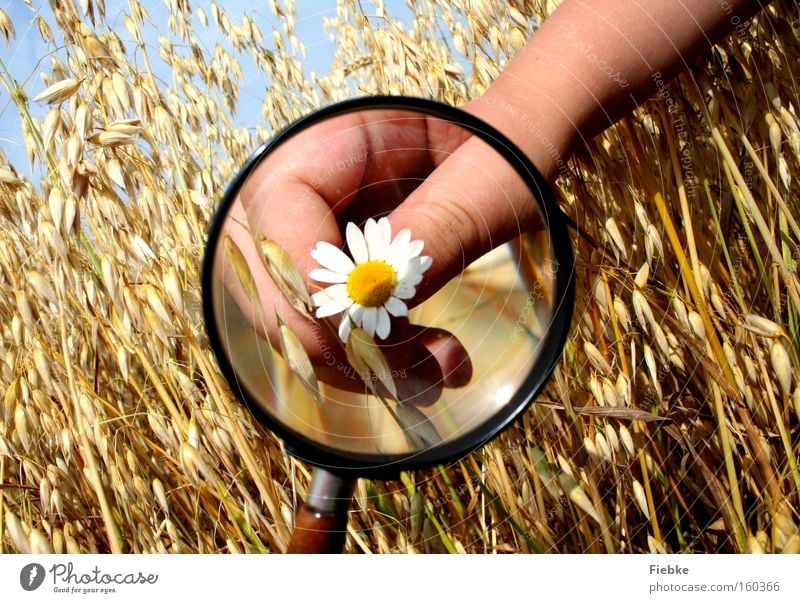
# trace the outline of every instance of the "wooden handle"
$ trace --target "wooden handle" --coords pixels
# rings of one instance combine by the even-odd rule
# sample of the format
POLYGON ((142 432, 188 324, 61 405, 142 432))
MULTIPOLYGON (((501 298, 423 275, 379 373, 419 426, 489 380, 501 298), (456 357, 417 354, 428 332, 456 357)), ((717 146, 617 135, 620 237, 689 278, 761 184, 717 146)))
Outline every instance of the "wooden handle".
POLYGON ((295 527, 286 553, 299 554, 316 554, 325 553, 330 554, 341 553, 345 541, 347 521, 347 512, 346 508, 337 513, 320 512, 303 504, 297 515, 295 527))

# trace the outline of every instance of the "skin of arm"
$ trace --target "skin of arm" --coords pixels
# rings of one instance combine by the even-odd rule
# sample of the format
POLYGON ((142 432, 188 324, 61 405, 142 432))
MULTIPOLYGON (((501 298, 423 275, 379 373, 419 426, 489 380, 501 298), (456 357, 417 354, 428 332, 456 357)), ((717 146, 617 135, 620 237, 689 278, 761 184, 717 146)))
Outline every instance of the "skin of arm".
POLYGON ((582 142, 601 132, 656 92, 655 74, 660 72, 662 81, 667 81, 686 68, 691 58, 708 49, 723 36, 762 8, 767 3, 753 0, 566 0, 543 24, 503 71, 482 97, 469 105, 468 110, 495 126, 521 147, 548 179, 553 180, 558 174, 559 160, 565 161, 582 142), (532 136, 530 124, 535 124, 535 132, 532 136))
MULTIPOLYGON (((731 0, 566 0, 546 21, 482 96, 464 107, 511 138, 551 182, 562 165, 582 142, 601 132, 657 91, 657 79, 665 82, 687 66, 689 61, 763 6, 759 1, 731 0)), ((505 161, 487 154, 485 143, 468 138, 458 141, 444 134, 453 147, 437 155, 436 168, 415 191, 388 215, 394 232, 410 227, 415 239, 423 240, 425 252, 434 261, 418 288, 412 306, 422 302, 484 253, 530 228, 540 219, 527 191, 514 186, 519 177, 505 161)), ((340 227, 327 200, 312 187, 315 171, 303 172, 301 161, 288 179, 272 186, 266 178, 253 178, 251 185, 273 191, 278 202, 270 204, 267 195, 244 192, 244 196, 261 200, 253 206, 245 198, 242 213, 249 215, 250 233, 262 233, 286 247, 305 274, 316 265, 309 258, 315 240, 323 240, 341 247, 340 227), (285 199, 305 200, 305 204, 280 202, 285 199), (296 229, 301 222, 307 229, 296 229)), ((412 372, 431 394, 422 404, 436 399, 444 375, 445 386, 461 386, 471 378, 465 351, 454 337, 441 336, 425 342, 426 330, 405 331, 401 327, 394 331, 406 341, 422 345, 427 359, 435 358, 439 365, 426 378, 419 362, 411 362, 412 372)), ((280 313, 301 340, 318 368, 320 348, 307 321, 286 307, 280 313)), ((263 276, 266 289, 262 297, 268 307, 280 298, 263 276)), ((259 270, 256 250, 243 247, 253 266, 259 270)), ((427 144, 440 137, 429 127, 427 144)), ((323 381, 336 382, 335 377, 319 372, 323 381)), ((331 180, 327 184, 335 189, 341 184, 331 180)), ((336 189, 328 196, 336 200, 336 189)))
MULTIPOLYGON (((582 143, 610 126, 657 91, 657 81, 663 83, 688 66, 688 61, 760 9, 764 3, 756 0, 566 0, 543 24, 482 96, 463 108, 489 123, 514 141, 550 182, 554 180, 568 158, 582 143)), ((448 186, 452 183, 480 181, 480 170, 468 170, 465 165, 485 166, 484 173, 500 174, 505 167, 485 165, 485 150, 468 140, 425 181, 390 217, 395 228, 411 228, 416 238, 424 240, 426 251, 435 261, 419 291, 420 301, 461 271, 465 265, 511 237, 519 224, 524 232, 535 217, 530 200, 519 195, 509 203, 496 203, 507 191, 493 191, 489 188, 448 186)))

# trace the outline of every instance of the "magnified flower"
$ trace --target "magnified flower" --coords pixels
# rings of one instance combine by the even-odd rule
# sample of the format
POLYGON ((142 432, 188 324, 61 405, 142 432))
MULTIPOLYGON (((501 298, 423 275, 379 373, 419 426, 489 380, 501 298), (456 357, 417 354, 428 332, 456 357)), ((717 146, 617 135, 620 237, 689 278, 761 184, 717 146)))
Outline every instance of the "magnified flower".
POLYGON ((413 298, 424 273, 431 265, 432 257, 419 255, 423 247, 423 241, 411 239, 410 229, 402 229, 392 240, 391 225, 386 217, 376 220, 370 218, 366 222, 363 233, 354 223, 347 223, 346 240, 352 259, 341 250, 327 242, 318 242, 310 255, 323 267, 311 271, 310 278, 332 285, 312 295, 312 303, 316 308, 316 317, 323 318, 344 312, 338 331, 342 341, 346 342, 352 327, 363 328, 370 336, 385 339, 390 333, 390 316, 408 316, 408 307, 405 301, 413 298))

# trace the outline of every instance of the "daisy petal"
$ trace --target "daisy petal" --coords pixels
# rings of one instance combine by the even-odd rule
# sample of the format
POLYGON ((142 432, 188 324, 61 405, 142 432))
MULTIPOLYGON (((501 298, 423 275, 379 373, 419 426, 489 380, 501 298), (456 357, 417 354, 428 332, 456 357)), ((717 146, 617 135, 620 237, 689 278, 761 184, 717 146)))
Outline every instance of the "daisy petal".
POLYGON ((364 231, 364 236, 368 250, 370 260, 379 259, 375 254, 380 251, 379 240, 379 236, 377 230, 377 224, 374 219, 370 218, 365 222, 364 231))
POLYGON ((351 321, 348 315, 344 315, 339 325, 338 332, 341 341, 346 343, 352 327, 351 321))
POLYGON ((411 239, 411 231, 409 228, 405 228, 398 232, 391 244, 392 249, 401 249, 405 247, 410 243, 411 239))
POLYGON ((428 270, 432 264, 432 256, 422 256, 418 259, 420 259, 420 272, 423 273, 428 270))
POLYGON ((361 322, 363 328, 371 337, 375 337, 375 330, 377 322, 377 307, 366 307, 364 310, 361 322))
POLYGON ((349 315, 352 321, 356 324, 361 324, 361 320, 365 309, 365 307, 359 304, 353 303, 349 309, 349 315))
POLYGON ((410 257, 407 252, 407 246, 402 246, 398 248, 391 247, 386 257, 386 261, 395 268, 398 272, 405 267, 408 262, 410 257))
POLYGON ((394 289, 393 295, 401 300, 407 299, 411 299, 415 295, 416 291, 414 286, 404 282, 402 282, 394 289))
POLYGON ((353 303, 348 294, 346 284, 334 284, 324 289, 330 299, 338 302, 342 305, 348 307, 353 303))
POLYGON ((314 293, 311 296, 311 302, 314 307, 320 306, 328 302, 336 300, 334 299, 336 298, 332 296, 329 290, 337 286, 342 286, 340 285, 333 285, 333 286, 314 293))
POLYGON ((386 309, 392 316, 399 317, 403 317, 408 315, 408 308, 406 304, 402 301, 396 297, 392 296, 387 301, 384 305, 386 309))
POLYGON ((422 274, 416 271, 408 273, 405 277, 401 279, 399 284, 408 285, 415 287, 423 280, 422 274))
POLYGON ((327 301, 336 300, 345 305, 349 306, 352 302, 347 294, 347 288, 345 284, 333 284, 311 295, 312 303, 319 305, 327 301))
POLYGON ((349 272, 354 266, 352 261, 342 250, 335 246, 324 241, 318 241, 314 250, 312 250, 311 255, 320 265, 333 271, 345 273, 349 272))
POLYGON ((412 274, 420 273, 419 266, 420 268, 420 262, 419 257, 411 257, 404 262, 399 266, 394 268, 398 274, 398 279, 402 281, 409 275, 412 274))
POLYGON ((335 272, 330 270, 319 268, 311 271, 309 275, 311 279, 321 282, 330 283, 344 283, 347 279, 347 274, 345 273, 335 272))
POLYGON ((387 217, 383 217, 378 220, 377 224, 380 244, 383 250, 388 250, 392 242, 391 231, 391 225, 387 217))
POLYGON ((361 263, 366 261, 369 259, 369 255, 364 235, 354 222, 347 223, 346 232, 346 238, 349 251, 356 263, 361 263))
POLYGON ((418 256, 422 250, 424 246, 424 241, 420 240, 415 240, 410 242, 407 248, 407 253, 411 256, 418 256))
POLYGON ((407 261, 405 265, 399 270, 397 270, 398 280, 402 282, 407 280, 411 281, 414 286, 420 282, 422 273, 420 259, 419 257, 414 257, 407 261))
POLYGON ((317 318, 325 318, 339 313, 346 309, 345 307, 335 301, 332 301, 325 303, 318 307, 315 314, 317 318))
POLYGON ((390 319, 388 313, 384 307, 379 307, 377 310, 377 317, 376 334, 378 338, 385 339, 389 335, 390 329, 390 319))

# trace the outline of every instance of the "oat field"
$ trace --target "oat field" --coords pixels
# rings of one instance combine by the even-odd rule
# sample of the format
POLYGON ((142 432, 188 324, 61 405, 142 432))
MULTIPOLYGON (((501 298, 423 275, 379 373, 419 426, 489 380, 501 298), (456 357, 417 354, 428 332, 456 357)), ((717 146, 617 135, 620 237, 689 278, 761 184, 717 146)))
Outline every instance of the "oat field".
MULTIPOLYGON (((103 0, 52 1, 22 22, 0 12, 0 118, 19 115, 27 165, 13 165, 0 154, 0 552, 281 552, 288 543, 294 509, 308 488, 310 468, 292 460, 232 397, 208 346, 200 310, 200 266, 208 223, 229 181, 249 154, 273 132, 316 107, 360 94, 383 93, 421 96, 460 105, 480 94, 556 3, 548 0, 415 2, 403 27, 383 4, 340 0, 325 18, 325 29, 336 41, 327 72, 310 75, 304 67, 308 50, 296 36, 297 13, 290 0, 260 3, 259 13, 227 14, 221 1, 165 0, 160 9, 158 42, 148 41, 152 4, 129 0, 124 14, 106 14, 103 0), (23 88, 9 63, 19 32, 31 26, 51 50, 23 88), (238 90, 255 76, 265 81, 261 121, 248 127, 237 126, 238 90), (199 44, 200 32, 213 25, 223 34, 217 45, 199 44), (169 78, 153 70, 155 60, 169 67, 169 78)), ((345 547, 351 552, 800 552, 800 333, 800 196, 800 99, 796 82, 800 53, 800 12, 793 2, 776 2, 740 28, 646 104, 571 159, 558 184, 563 207, 585 234, 572 235, 577 258, 577 295, 572 335, 548 387, 519 423, 464 461, 404 475, 398 482, 358 482, 345 547)))

